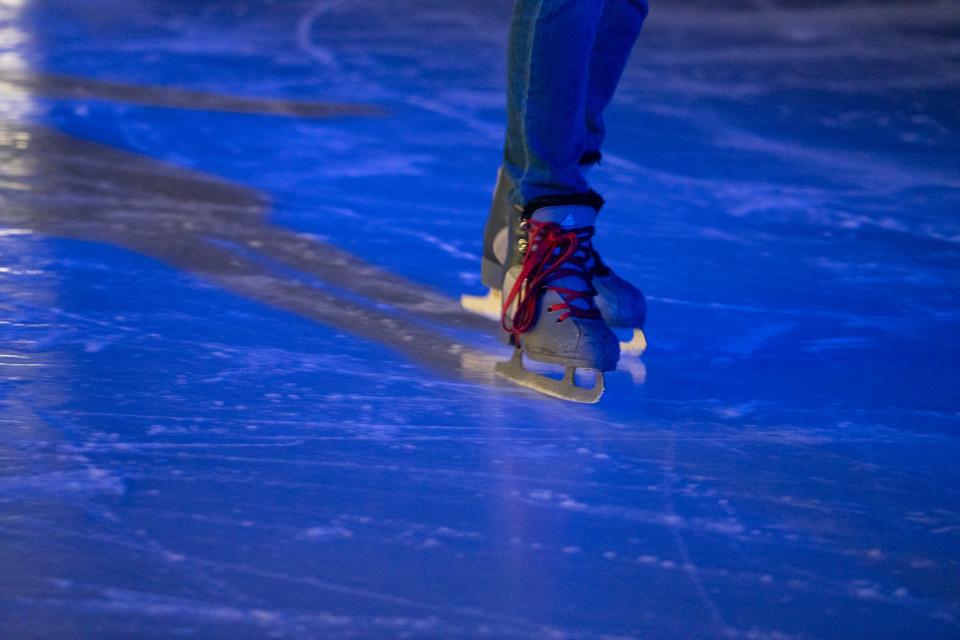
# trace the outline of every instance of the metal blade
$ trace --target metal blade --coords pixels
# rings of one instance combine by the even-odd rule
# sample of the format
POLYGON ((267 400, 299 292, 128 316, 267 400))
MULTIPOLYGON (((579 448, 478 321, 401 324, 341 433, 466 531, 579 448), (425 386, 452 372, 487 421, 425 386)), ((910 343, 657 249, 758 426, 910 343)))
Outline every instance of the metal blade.
POLYGON ((496 372, 517 384, 556 398, 581 403, 597 403, 604 391, 604 378, 603 373, 598 371, 592 388, 576 386, 574 378, 575 367, 566 367, 563 378, 559 380, 529 371, 524 367, 522 357, 522 350, 516 349, 510 360, 505 362, 498 362, 495 366, 496 372))
POLYGON ((498 321, 500 320, 502 311, 502 298, 500 290, 490 288, 486 296, 461 295, 460 301, 462 306, 466 311, 498 321))
POLYGON ((643 354, 647 347, 647 343, 645 335, 642 329, 633 328, 632 338, 628 341, 621 341, 620 344, 621 354, 633 355, 638 357, 643 354))

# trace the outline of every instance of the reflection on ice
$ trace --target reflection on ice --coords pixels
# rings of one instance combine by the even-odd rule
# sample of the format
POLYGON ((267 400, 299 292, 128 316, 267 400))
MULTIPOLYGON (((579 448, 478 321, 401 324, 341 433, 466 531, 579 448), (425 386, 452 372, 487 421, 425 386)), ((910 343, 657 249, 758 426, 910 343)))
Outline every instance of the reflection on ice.
POLYGON ((16 133, 0 137, 0 179, 6 185, 8 176, 20 178, 24 182, 0 193, 5 205, 0 220, 7 227, 26 227, 49 236, 111 243, 143 253, 183 269, 199 273, 239 294, 310 317, 325 324, 387 345, 431 366, 477 379, 471 368, 461 369, 461 360, 473 349, 444 336, 436 324, 431 329, 422 325, 423 321, 487 333, 493 325, 460 310, 456 302, 438 293, 363 262, 341 249, 264 222, 267 205, 262 197, 242 187, 51 131, 20 124, 16 133), (294 269, 322 283, 320 289, 289 277, 282 269, 294 269), (34 142, 26 149, 19 141, 33 137, 34 142), (347 298, 337 294, 337 289, 351 293, 347 298))

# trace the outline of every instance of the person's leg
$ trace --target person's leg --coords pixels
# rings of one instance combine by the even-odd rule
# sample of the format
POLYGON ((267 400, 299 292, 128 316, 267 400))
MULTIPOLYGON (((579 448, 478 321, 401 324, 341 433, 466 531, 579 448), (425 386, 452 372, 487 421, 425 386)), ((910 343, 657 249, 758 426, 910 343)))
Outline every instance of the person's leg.
POLYGON ((513 203, 522 205, 541 197, 586 193, 588 188, 579 166, 587 135, 587 107, 591 65, 598 29, 604 10, 605 0, 517 0, 512 20, 508 60, 508 120, 504 167, 516 186, 511 196, 513 203))
POLYGON ((582 159, 585 164, 591 164, 597 161, 605 132, 603 112, 611 100, 619 82, 630 54, 639 34, 648 11, 647 0, 606 0, 602 17, 597 30, 597 35, 589 64, 589 80, 586 104, 586 133, 582 159))
MULTIPOLYGON (((495 318, 501 314, 500 292, 506 267, 508 248, 508 221, 512 208, 511 193, 517 204, 525 205, 543 193, 528 187, 526 195, 514 187, 522 179, 527 166, 528 150, 522 109, 532 64, 520 64, 531 55, 540 2, 517 2, 511 27, 509 56, 510 62, 510 85, 508 89, 509 124, 505 150, 505 163, 500 169, 484 230, 480 282, 490 290, 487 296, 462 296, 462 304, 470 311, 495 318)), ((547 193, 555 195, 569 194, 580 195, 588 188, 583 178, 588 166, 598 161, 603 134, 602 112, 610 101, 647 12, 646 0, 603 0, 593 47, 590 52, 584 128, 581 136, 569 136, 570 126, 563 121, 536 123, 538 131, 555 124, 553 134, 562 140, 573 140, 574 156, 579 152, 580 179, 567 182, 547 193)), ((634 329, 637 334, 645 321, 645 300, 638 288, 614 274, 595 253, 590 265, 598 295, 596 302, 609 326, 634 329)), ((628 353, 640 353, 645 347, 635 338, 622 346, 628 353)), ((567 152, 566 167, 572 165, 571 153, 567 152)), ((566 59, 565 49, 561 46, 559 59, 566 59)), ((572 10, 575 15, 582 6, 572 10)))
MULTIPOLYGON (((463 306, 480 311, 495 300, 500 306, 500 325, 516 349, 510 361, 497 364, 496 371, 517 383, 554 396, 580 402, 596 402, 603 391, 603 372, 615 368, 620 356, 620 346, 594 299, 598 292, 593 286, 594 270, 602 265, 592 246, 595 219, 604 200, 588 188, 581 165, 587 142, 590 73, 599 27, 608 0, 517 0, 512 21, 508 67, 508 126, 503 167, 485 232, 483 281, 488 283, 496 271, 503 276, 498 290, 492 282, 488 298, 464 297, 463 306), (566 371, 560 380, 531 372, 523 367, 523 355, 537 361, 563 365, 566 371), (576 385, 576 368, 597 370, 593 388, 576 385), (509 199, 515 206, 506 206, 505 186, 512 183, 509 199), (504 257, 496 250, 502 235, 504 257)), ((622 73, 623 60, 615 71, 614 81, 622 73)))

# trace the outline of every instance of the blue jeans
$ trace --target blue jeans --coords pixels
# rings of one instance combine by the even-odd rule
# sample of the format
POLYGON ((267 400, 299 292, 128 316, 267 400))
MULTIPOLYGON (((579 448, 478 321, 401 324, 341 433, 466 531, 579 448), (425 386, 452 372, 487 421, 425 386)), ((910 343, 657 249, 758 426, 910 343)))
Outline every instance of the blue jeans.
POLYGON ((588 162, 598 155, 605 131, 602 113, 612 97, 648 11, 647 0, 517 0, 512 19, 508 56, 508 120, 504 159, 504 168, 516 186, 510 196, 512 203, 523 205, 538 197, 581 194, 589 190, 581 165, 581 158, 588 162))

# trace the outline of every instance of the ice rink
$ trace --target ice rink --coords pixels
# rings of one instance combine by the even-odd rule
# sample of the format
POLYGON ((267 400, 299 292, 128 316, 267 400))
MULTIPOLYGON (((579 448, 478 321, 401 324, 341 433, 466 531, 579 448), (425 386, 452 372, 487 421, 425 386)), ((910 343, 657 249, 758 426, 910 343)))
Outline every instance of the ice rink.
POLYGON ((0 0, 0 639, 256 638, 440 638, 646 640, 957 639, 960 631, 960 6, 955 0, 651 0, 651 12, 609 115, 605 160, 591 180, 607 200, 595 240, 608 263, 649 295, 648 350, 642 358, 624 357, 595 407, 554 401, 496 378, 492 367, 511 353, 496 337, 496 324, 459 310, 460 293, 480 294, 481 230, 502 151, 508 0, 0 0))

